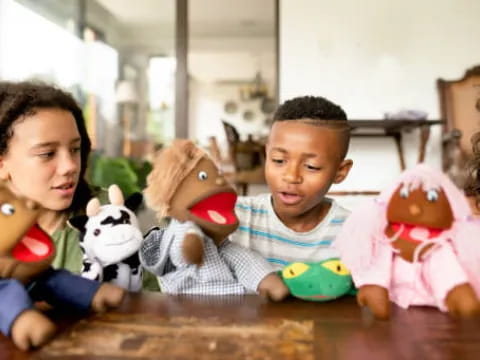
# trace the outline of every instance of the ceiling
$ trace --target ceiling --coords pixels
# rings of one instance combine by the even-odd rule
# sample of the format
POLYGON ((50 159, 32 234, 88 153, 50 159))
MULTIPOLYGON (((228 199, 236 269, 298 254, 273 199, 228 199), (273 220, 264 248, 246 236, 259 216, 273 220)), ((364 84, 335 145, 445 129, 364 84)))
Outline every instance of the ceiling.
MULTIPOLYGON (((275 36, 275 0, 189 0, 189 29, 191 36, 205 37, 214 36, 250 37, 275 36)), ((96 0, 124 26, 134 28, 143 27, 164 29, 169 27, 173 29, 175 21, 175 0, 96 0)))

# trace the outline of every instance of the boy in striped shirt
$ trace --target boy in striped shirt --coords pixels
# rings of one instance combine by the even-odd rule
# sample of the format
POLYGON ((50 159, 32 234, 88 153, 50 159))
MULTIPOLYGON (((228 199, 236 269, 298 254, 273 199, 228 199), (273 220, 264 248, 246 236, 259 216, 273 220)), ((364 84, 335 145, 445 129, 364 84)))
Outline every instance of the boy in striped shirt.
POLYGON ((341 182, 345 179, 353 164, 352 160, 345 158, 348 149, 350 134, 347 118, 342 108, 321 97, 305 96, 289 100, 280 106, 276 112, 266 148, 265 174, 268 187, 271 193, 247 197, 239 197, 236 207, 236 212, 240 221, 239 229, 230 237, 232 241, 258 252, 278 269, 282 268, 292 262, 312 262, 338 256, 332 245, 335 238, 349 212, 332 199, 324 197, 332 184, 341 182))

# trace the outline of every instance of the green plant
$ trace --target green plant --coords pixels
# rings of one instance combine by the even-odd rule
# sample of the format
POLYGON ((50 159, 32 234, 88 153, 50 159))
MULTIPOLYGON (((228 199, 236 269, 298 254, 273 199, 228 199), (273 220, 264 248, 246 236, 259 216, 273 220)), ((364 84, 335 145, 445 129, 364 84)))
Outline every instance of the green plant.
POLYGON ((150 163, 146 161, 135 160, 122 157, 107 157, 97 153, 93 153, 90 159, 89 171, 87 175, 90 184, 104 188, 108 188, 109 185, 116 184, 120 187, 126 198, 134 192, 141 191, 146 185, 146 178, 152 167, 150 163))

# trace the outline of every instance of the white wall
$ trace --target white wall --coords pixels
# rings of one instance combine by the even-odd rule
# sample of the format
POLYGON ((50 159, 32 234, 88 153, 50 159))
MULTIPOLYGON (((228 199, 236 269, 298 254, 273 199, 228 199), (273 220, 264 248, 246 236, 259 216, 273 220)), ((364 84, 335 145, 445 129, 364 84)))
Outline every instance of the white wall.
MULTIPOLYGON (((244 82, 250 82, 254 79, 256 72, 260 71, 263 79, 267 84, 271 96, 274 97, 275 67, 274 38, 263 39, 266 46, 256 52, 249 50, 235 51, 226 47, 215 51, 209 46, 204 47, 200 50, 194 50, 190 53, 188 61, 190 79, 189 96, 190 100, 189 115, 189 136, 203 145, 208 143, 209 136, 215 136, 220 145, 226 146, 225 134, 221 120, 225 120, 235 126, 243 139, 246 139, 249 133, 259 137, 268 133, 268 127, 265 122, 268 115, 262 113, 260 107, 260 100, 254 100, 242 101, 240 97, 240 90, 244 82), (225 102, 234 101, 239 109, 233 114, 227 114, 224 110, 225 102), (248 122, 243 118, 243 113, 248 110, 254 112, 254 118, 248 122)), ((243 49, 247 48, 250 40, 245 38, 243 42, 243 49)), ((222 42, 218 42, 220 47, 222 42)))
POLYGON ((213 83, 208 83, 196 81, 191 81, 189 90, 190 100, 190 114, 189 129, 190 137, 203 146, 207 145, 210 136, 215 136, 226 157, 227 147, 225 133, 221 120, 225 120, 235 126, 243 140, 247 139, 248 134, 254 134, 257 136, 264 136, 268 134, 269 127, 265 124, 266 115, 260 111, 260 100, 254 100, 242 102, 240 99, 238 86, 230 85, 217 85, 213 83), (224 106, 227 101, 234 101, 238 106, 237 112, 231 114, 225 113, 224 106), (248 110, 254 112, 254 118, 249 121, 243 120, 243 113, 248 110))
MULTIPOLYGON (((440 77, 448 79, 460 78, 466 69, 480 62, 480 49, 478 45, 480 1, 472 0, 411 0, 395 1, 373 0, 346 0, 328 1, 308 0, 280 1, 280 100, 283 101, 294 96, 310 94, 324 96, 341 105, 351 119, 381 119, 385 112, 395 112, 402 108, 420 109, 428 112, 430 119, 439 119, 439 108, 435 80, 440 77)), ((380 189, 400 172, 394 142, 388 139, 357 139, 353 139, 350 154, 355 163, 348 181, 332 190, 355 190, 380 189)), ((432 130, 426 161, 440 167, 440 130, 438 126, 432 130)), ((404 144, 407 151, 407 166, 416 163, 418 141, 416 133, 407 135, 404 144)))

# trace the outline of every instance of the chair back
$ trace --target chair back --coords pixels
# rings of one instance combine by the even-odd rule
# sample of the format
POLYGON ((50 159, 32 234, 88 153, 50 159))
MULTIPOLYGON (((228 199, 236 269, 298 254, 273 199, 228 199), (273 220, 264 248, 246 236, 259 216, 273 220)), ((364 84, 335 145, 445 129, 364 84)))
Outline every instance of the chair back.
POLYGON ((467 70, 462 79, 452 80, 447 80, 441 79, 437 80, 437 86, 439 95, 441 115, 445 122, 443 129, 443 155, 442 153, 444 171, 450 174, 453 179, 458 185, 463 186, 466 163, 472 155, 472 136, 480 130, 480 65, 467 70))

